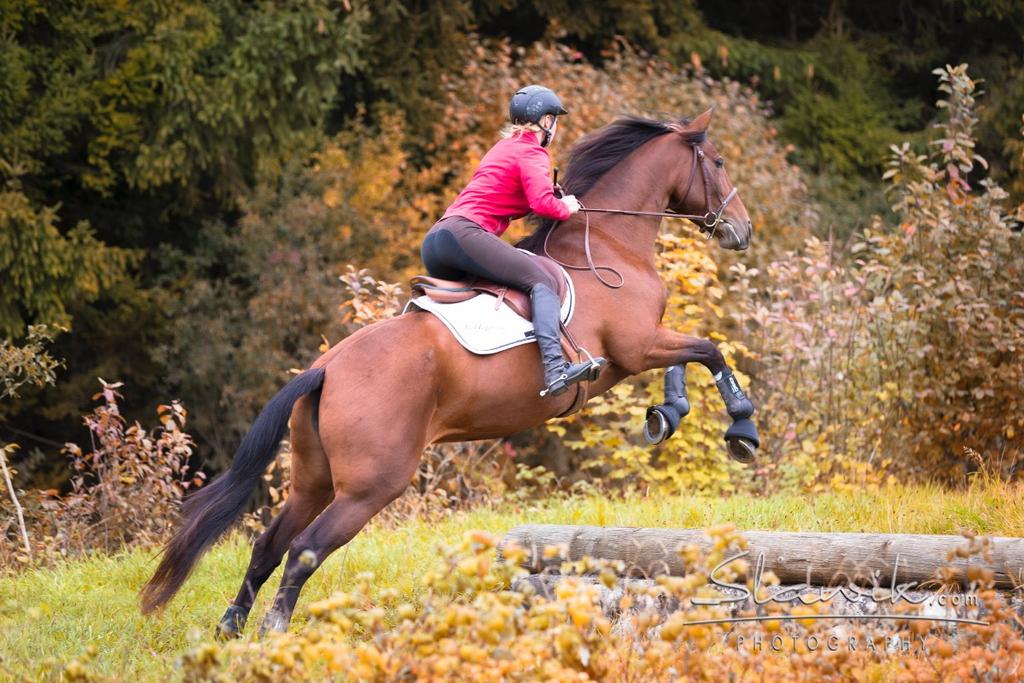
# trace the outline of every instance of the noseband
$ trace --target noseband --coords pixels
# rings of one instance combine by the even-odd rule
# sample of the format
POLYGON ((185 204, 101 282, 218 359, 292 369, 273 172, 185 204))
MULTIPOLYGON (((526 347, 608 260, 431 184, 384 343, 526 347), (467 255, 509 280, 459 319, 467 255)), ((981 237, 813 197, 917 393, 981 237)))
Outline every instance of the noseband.
POLYGON ((669 212, 664 213, 667 217, 684 218, 697 222, 702 232, 707 232, 709 238, 713 236, 718 225, 722 220, 722 216, 729 203, 734 199, 738 192, 737 187, 733 188, 721 202, 717 210, 712 210, 710 178, 706 155, 700 147, 699 143, 691 144, 694 154, 694 162, 691 166, 691 171, 686 190, 683 195, 684 200, 688 196, 696 174, 696 167, 700 164, 705 194, 705 203, 706 211, 703 216, 699 216, 669 212))
MULTIPOLYGON (((589 236, 590 224, 589 213, 598 213, 683 219, 687 219, 696 223, 701 233, 706 233, 708 240, 716 234, 717 227, 723 220, 722 215, 729 204, 738 194, 738 189, 734 186, 721 202, 716 211, 712 209, 712 196, 710 184, 710 175, 705 154, 698 143, 690 145, 695 155, 686 189, 682 195, 684 199, 688 196, 696 175, 697 166, 700 165, 705 193, 706 212, 701 215, 680 213, 672 210, 662 212, 581 207, 580 211, 585 213, 585 222, 584 243, 587 265, 583 266, 567 264, 552 256, 548 251, 548 240, 554 228, 548 231, 543 244, 543 254, 565 268, 572 270, 590 270, 601 283, 610 288, 620 288, 624 283, 624 278, 615 268, 604 266, 595 266, 591 253, 589 236), (619 280, 616 285, 605 280, 600 274, 600 270, 606 270, 614 274, 619 280)), ((725 224, 732 228, 731 224, 725 219, 725 224)))

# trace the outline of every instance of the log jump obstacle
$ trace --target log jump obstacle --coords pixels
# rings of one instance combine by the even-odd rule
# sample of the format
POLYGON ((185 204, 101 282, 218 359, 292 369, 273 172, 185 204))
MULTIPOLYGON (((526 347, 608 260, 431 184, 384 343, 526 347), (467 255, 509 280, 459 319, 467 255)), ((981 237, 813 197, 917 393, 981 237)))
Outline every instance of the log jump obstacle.
MULTIPOLYGON (((764 571, 772 571, 783 584, 883 586, 915 582, 918 588, 936 587, 944 566, 953 569, 946 577, 968 587, 968 569, 973 566, 992 571, 996 589, 1009 590, 1024 586, 1024 539, 1003 537, 971 540, 963 536, 899 534, 782 532, 749 531, 742 534, 748 541, 746 560, 752 571, 760 555, 764 557, 764 571), (980 554, 964 557, 955 555, 957 549, 966 547, 969 542, 988 544, 987 559, 980 554)), ((686 568, 678 550, 692 544, 707 550, 712 542, 702 530, 554 525, 522 525, 507 532, 501 547, 513 542, 527 552, 526 567, 535 574, 554 573, 563 561, 578 561, 584 557, 624 562, 628 578, 653 578, 661 575, 686 576, 686 568), (549 546, 560 546, 564 551, 555 557, 545 557, 544 549, 549 546)))
MULTIPOLYGON (((984 569, 990 572, 996 589, 1013 591, 1007 603, 1024 620, 1024 539, 999 537, 982 539, 959 536, 851 533, 743 532, 747 583, 756 578, 758 565, 778 576, 779 585, 763 586, 770 600, 796 605, 807 600, 828 602, 830 614, 837 620, 891 618, 898 602, 910 601, 919 607, 916 618, 952 629, 955 623, 978 623, 988 609, 980 602, 969 577, 984 569), (968 588, 968 594, 956 593, 956 587, 968 588), (982 554, 964 552, 983 549, 982 554)), ((508 531, 499 547, 499 556, 512 543, 527 552, 521 564, 531 572, 513 582, 513 589, 533 592, 550 599, 556 594, 562 562, 576 562, 585 558, 622 563, 623 570, 615 584, 608 586, 594 574, 579 577, 596 586, 604 614, 619 628, 631 629, 625 615, 650 610, 665 617, 681 607, 678 599, 649 593, 660 576, 686 576, 687 570, 680 550, 692 544, 708 552, 712 542, 703 530, 546 525, 523 525, 508 531), (620 599, 627 593, 634 595, 629 610, 622 611, 620 599), (544 552, 554 545, 558 553, 544 552)), ((755 608, 749 590, 735 584, 717 590, 726 600, 733 616, 755 608)), ((840 625, 829 633, 847 633, 840 625)), ((725 560, 731 560, 737 554, 726 553, 725 560)))

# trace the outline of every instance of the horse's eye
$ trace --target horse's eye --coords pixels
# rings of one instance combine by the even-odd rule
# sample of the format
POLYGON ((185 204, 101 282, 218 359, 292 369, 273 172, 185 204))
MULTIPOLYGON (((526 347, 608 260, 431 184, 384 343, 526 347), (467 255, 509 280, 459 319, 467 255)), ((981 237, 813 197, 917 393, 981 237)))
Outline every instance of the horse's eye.
POLYGON ((714 161, 715 165, 719 168, 723 168, 725 164, 725 160, 723 158, 719 158, 714 161))

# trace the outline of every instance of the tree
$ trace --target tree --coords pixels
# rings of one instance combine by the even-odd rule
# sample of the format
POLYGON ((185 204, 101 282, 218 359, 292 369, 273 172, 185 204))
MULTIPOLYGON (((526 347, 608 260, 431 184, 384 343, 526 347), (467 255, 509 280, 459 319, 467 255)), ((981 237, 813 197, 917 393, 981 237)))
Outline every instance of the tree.
MULTIPOLYGON (((0 0, 0 335, 17 333, 26 323, 53 322, 71 327, 54 351, 70 359, 67 385, 42 399, 49 419, 76 416, 97 374, 145 385, 156 382, 165 370, 150 355, 173 325, 164 313, 172 302, 158 284, 179 275, 171 272, 180 262, 164 258, 167 244, 189 253, 207 224, 220 220, 230 224, 237 217, 239 196, 261 178, 276 178, 285 159, 307 157, 337 100, 340 78, 363 67, 368 8, 324 0, 251 3, 229 0, 34 2, 0 0)), ((31 410, 40 397, 30 395, 19 407, 31 410)))

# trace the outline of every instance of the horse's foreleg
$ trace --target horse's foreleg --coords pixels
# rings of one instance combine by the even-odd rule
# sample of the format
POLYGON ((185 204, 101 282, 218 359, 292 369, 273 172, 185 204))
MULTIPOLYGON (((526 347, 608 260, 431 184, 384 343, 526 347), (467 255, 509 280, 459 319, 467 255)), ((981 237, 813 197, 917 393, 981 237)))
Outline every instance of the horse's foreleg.
POLYGON ((730 416, 735 420, 748 418, 754 413, 754 406, 746 396, 717 346, 709 340, 689 336, 664 328, 659 328, 654 341, 644 360, 645 369, 681 367, 682 370, 687 363, 696 362, 705 366, 712 374, 730 416))
POLYGON ((672 365, 666 369, 664 379, 664 388, 665 402, 659 405, 649 407, 646 413, 643 434, 648 443, 654 445, 661 443, 669 438, 674 433, 682 419, 690 412, 690 406, 686 391, 685 365, 672 365))
POLYGON ((685 365, 693 361, 704 365, 712 374, 733 423, 725 435, 730 455, 741 462, 750 463, 760 442, 756 428, 750 418, 755 410, 753 404, 743 391, 737 379, 715 344, 709 340, 692 337, 664 328, 658 328, 654 341, 644 359, 644 369, 666 368, 666 403, 650 408, 644 431, 649 443, 659 443, 669 437, 689 408, 685 392, 685 365))

